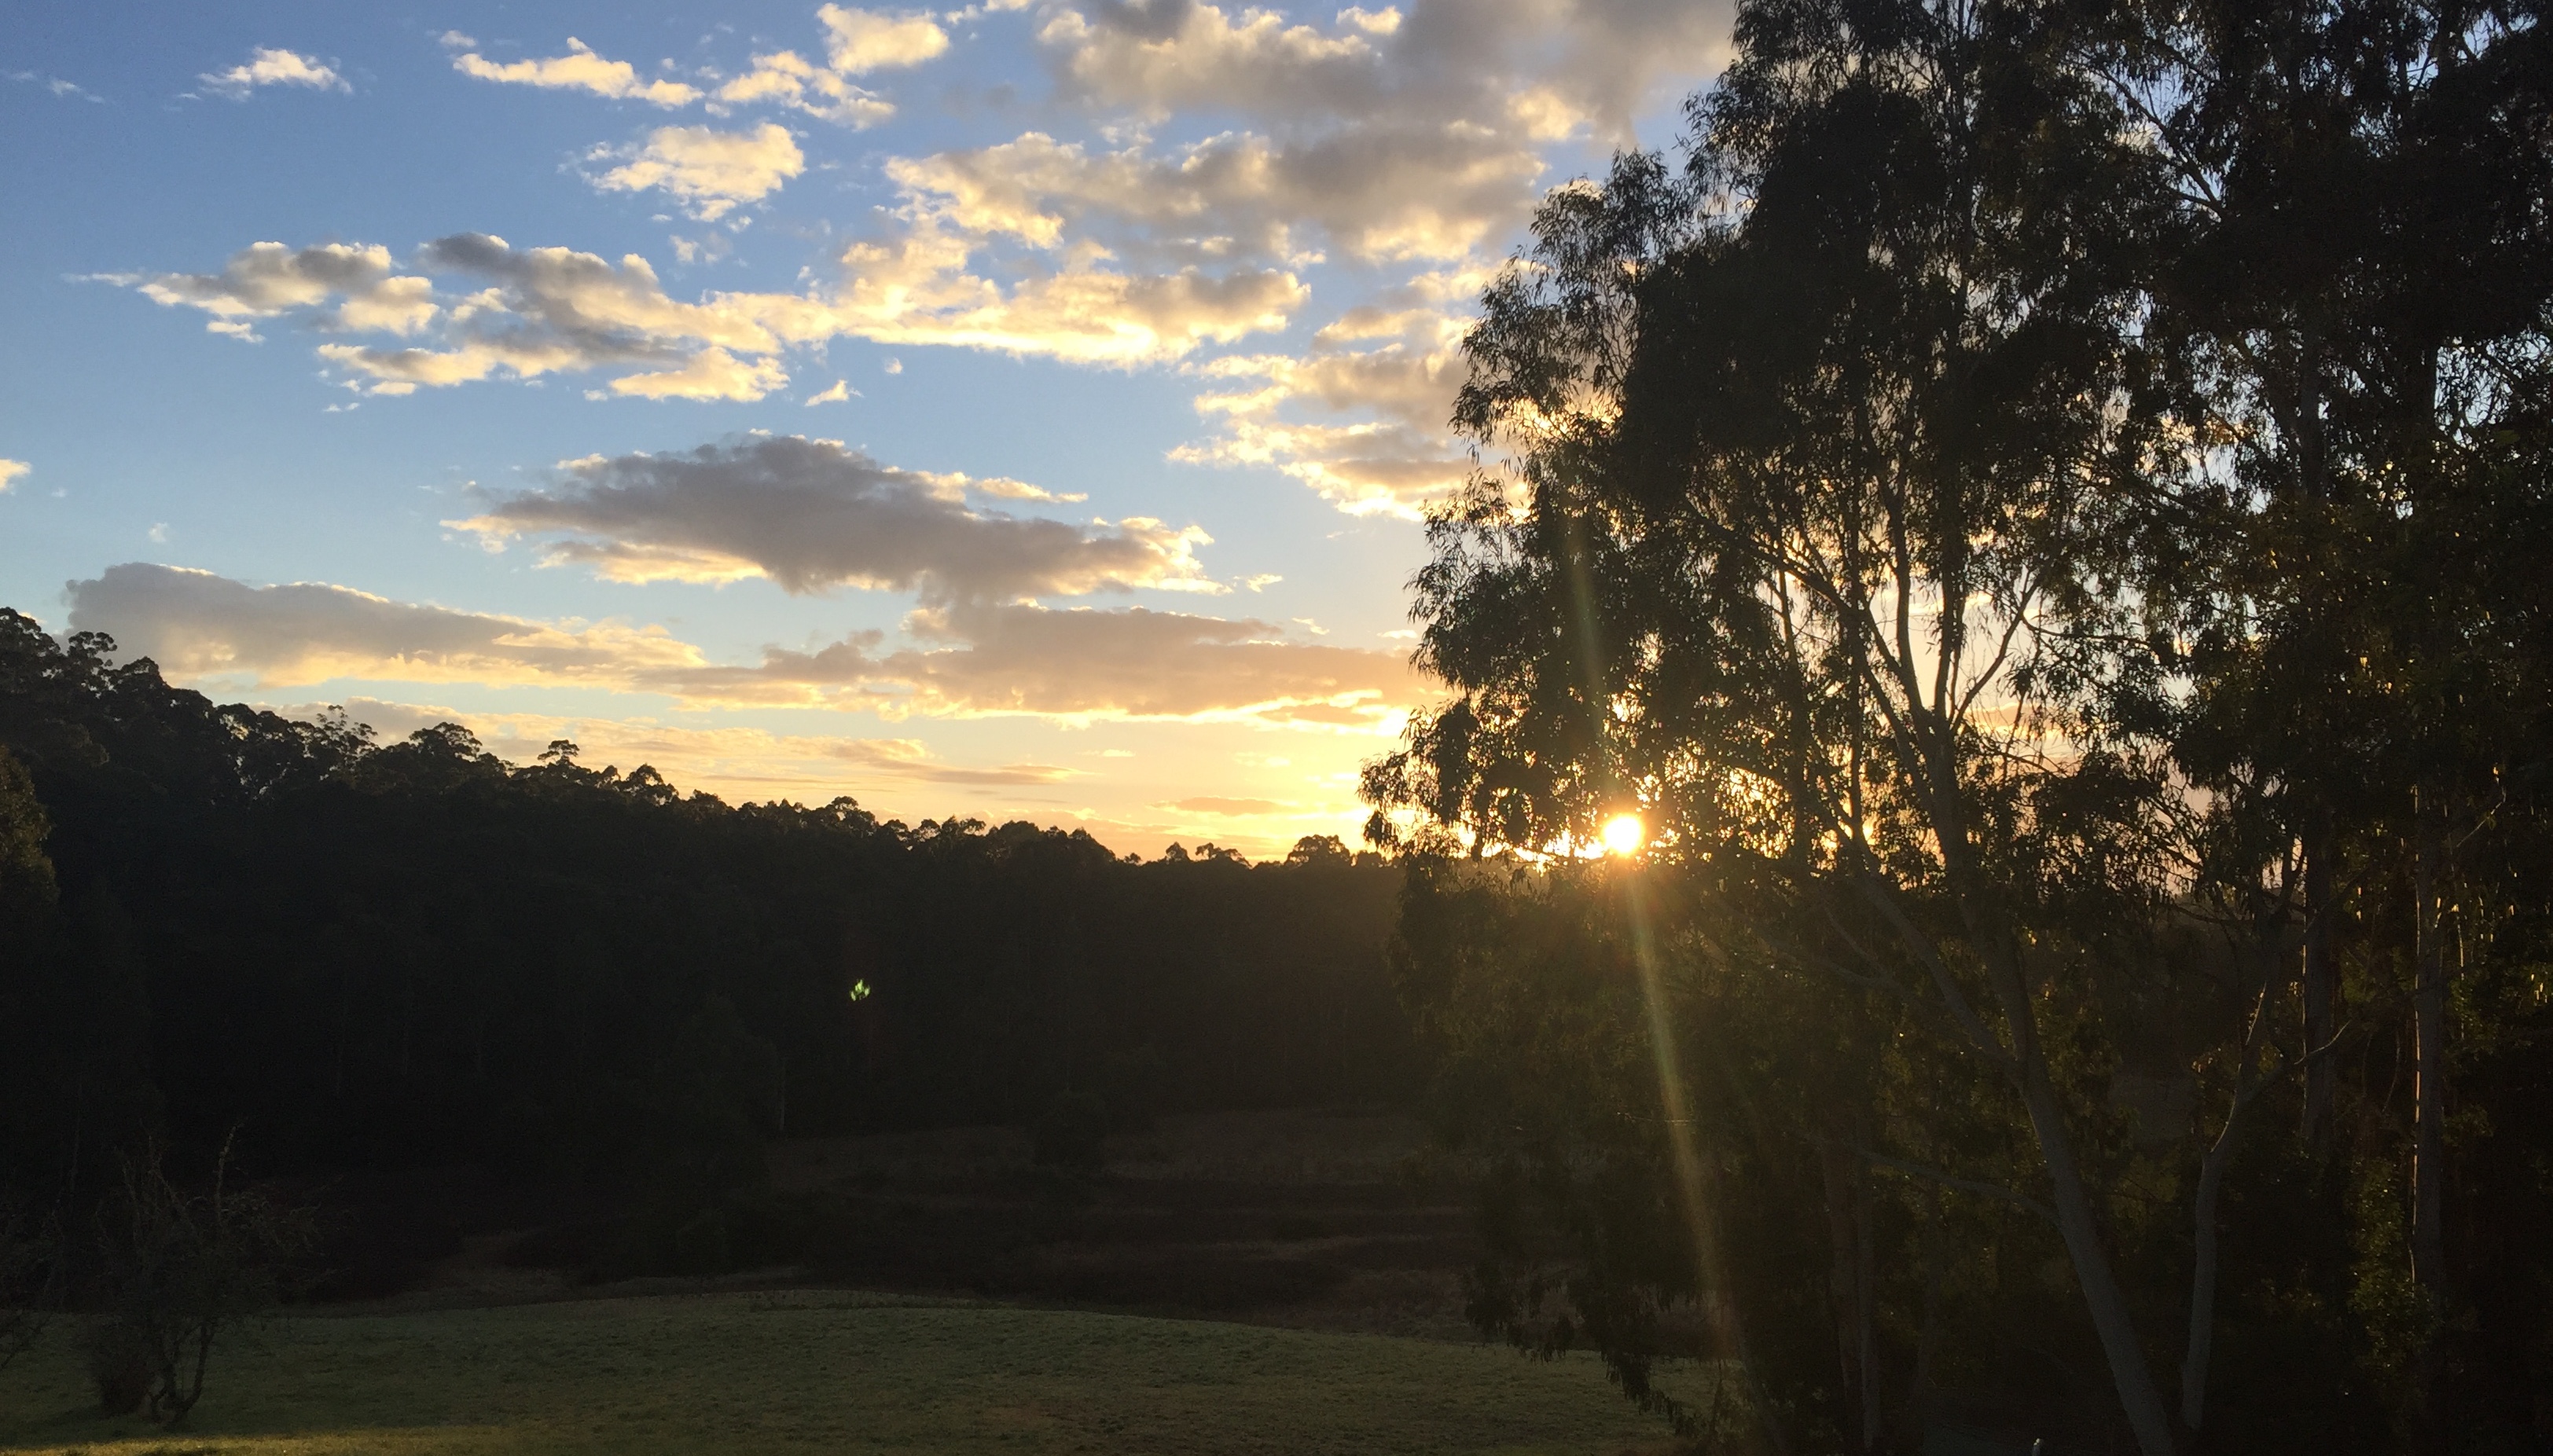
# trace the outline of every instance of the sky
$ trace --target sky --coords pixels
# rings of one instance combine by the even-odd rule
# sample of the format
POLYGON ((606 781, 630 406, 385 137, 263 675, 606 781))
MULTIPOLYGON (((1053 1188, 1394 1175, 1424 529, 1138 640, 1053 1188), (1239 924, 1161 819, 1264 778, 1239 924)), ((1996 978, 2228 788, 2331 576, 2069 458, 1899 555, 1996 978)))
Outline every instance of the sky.
POLYGON ((934 11, 786 3, 95 6, 34 0, 0 37, 0 599, 57 632, 102 630, 184 685, 305 717, 333 703, 388 739, 449 719, 518 762, 567 737, 589 767, 640 765, 731 800, 855 798, 882 817, 1023 819, 1087 830, 1120 853, 1210 841, 1264 857, 1307 834, 1357 835, 1356 774, 1432 694, 1409 665, 1408 577, 1426 558, 1423 513, 1474 466, 1447 428, 1467 318, 1546 190, 1601 171, 1616 148, 1672 144, 1684 99, 1726 61, 1726 8, 1668 0, 1456 0, 1284 11, 1163 0, 1020 0, 934 11))

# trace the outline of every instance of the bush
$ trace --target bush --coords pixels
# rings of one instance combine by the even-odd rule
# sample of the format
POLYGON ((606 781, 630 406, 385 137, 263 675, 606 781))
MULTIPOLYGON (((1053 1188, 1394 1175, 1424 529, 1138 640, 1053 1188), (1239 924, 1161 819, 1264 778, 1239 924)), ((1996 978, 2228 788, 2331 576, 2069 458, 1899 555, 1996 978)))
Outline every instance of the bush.
POLYGON ((284 1281, 316 1242, 311 1218, 251 1191, 228 1187, 229 1148, 216 1161, 207 1193, 187 1194, 167 1177, 163 1149, 154 1141, 137 1157, 123 1158, 121 1186, 100 1212, 99 1254, 110 1300, 93 1334, 90 1353, 103 1404, 111 1408, 129 1396, 133 1367, 140 1365, 150 1417, 171 1425, 182 1422, 201 1397, 211 1351, 222 1331, 278 1303, 284 1281))

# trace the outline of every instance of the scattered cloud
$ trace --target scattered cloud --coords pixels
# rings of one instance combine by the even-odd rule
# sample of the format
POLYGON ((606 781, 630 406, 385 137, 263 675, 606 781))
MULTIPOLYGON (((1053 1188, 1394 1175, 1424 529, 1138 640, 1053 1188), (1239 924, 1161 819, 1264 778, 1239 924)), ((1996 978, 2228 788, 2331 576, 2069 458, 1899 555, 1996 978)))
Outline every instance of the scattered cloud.
POLYGON ((0 458, 0 493, 7 493, 19 478, 31 473, 33 468, 29 463, 12 459, 0 458))
POLYGON ((845 402, 850 398, 858 395, 859 391, 849 388, 846 379, 837 378, 832 386, 807 398, 804 402, 809 407, 827 403, 845 402))
POLYGON ((197 79, 205 90, 235 101, 246 101, 259 86, 289 85, 351 94, 352 86, 330 66, 285 49, 256 48, 248 61, 224 71, 201 73, 197 79))
POLYGON ((388 250, 379 246, 329 244, 294 250, 277 242, 262 242, 236 253, 218 273, 98 274, 96 280, 134 287, 163 306, 189 306, 210 313, 209 330, 256 342, 254 322, 299 311, 313 328, 328 332, 353 330, 410 335, 431 322, 439 311, 428 278, 397 274, 388 250))
POLYGON ((620 159, 623 163, 592 179, 600 189, 631 191, 659 188, 676 198, 690 216, 701 221, 717 221, 741 204, 760 200, 803 171, 806 158, 786 128, 766 122, 751 132, 722 132, 707 127, 667 127, 656 129, 634 150, 602 149, 593 159, 620 159))
POLYGON ((80 99, 103 105, 104 98, 66 79, 29 70, 0 71, 0 78, 19 83, 39 85, 56 97, 80 99))
POLYGON ((1309 485, 1341 508, 1357 514, 1387 513, 1414 518, 1463 483, 1472 465, 1451 435, 1450 416, 1466 367, 1460 341, 1470 321, 1435 309, 1356 309, 1315 336, 1312 349, 1302 356, 1230 356, 1197 367, 1197 374, 1235 387, 1204 393, 1195 400, 1199 412, 1221 426, 1220 437, 1173 451, 1172 458, 1192 464, 1275 467, 1309 485), (1388 341, 1366 349, 1345 347, 1379 338, 1388 341))
MULTIPOLYGON (((679 108, 701 99, 703 92, 687 83, 664 78, 643 78, 630 62, 604 58, 582 42, 572 37, 567 39, 568 54, 499 63, 488 60, 472 48, 453 57, 454 69, 481 80, 553 89, 580 90, 609 98, 640 100, 662 108, 679 108)), ((447 33, 443 41, 449 46, 458 33, 447 33)))
POLYGON ((1397 655, 1291 642, 1276 624, 1147 610, 1054 610, 1023 603, 963 603, 915 611, 905 629, 920 645, 881 653, 883 634, 865 631, 814 650, 766 648, 758 665, 723 666, 659 627, 610 622, 549 622, 395 601, 332 583, 254 586, 197 570, 132 563, 66 586, 72 629, 110 633, 124 651, 150 657, 178 680, 216 679, 260 691, 346 680, 582 687, 670 696, 686 707, 786 707, 875 711, 886 718, 1036 716, 1073 723, 1115 718, 1217 722, 1386 735, 1397 732, 1417 684, 1397 655))
POLYGON ((894 104, 850 82, 839 73, 812 64, 792 51, 755 55, 749 70, 724 82, 717 91, 709 109, 722 115, 734 106, 760 103, 780 105, 829 122, 858 130, 877 125, 895 116, 894 104))
POLYGON ((1035 485, 896 468, 834 442, 791 436, 761 436, 682 454, 598 457, 564 464, 554 489, 493 498, 481 515, 448 523, 496 547, 517 537, 539 538, 546 562, 585 564, 610 580, 721 582, 764 576, 794 594, 844 588, 917 590, 933 601, 996 599, 1138 589, 1213 590, 1193 551, 1208 540, 1202 532, 1140 517, 1092 527, 968 507, 967 492, 1016 499, 1055 499, 1035 485))
POLYGON ((834 71, 856 74, 878 69, 909 68, 945 52, 949 43, 945 32, 925 13, 888 14, 828 3, 819 8, 818 17, 828 32, 828 56, 834 71))
POLYGON ((327 245, 298 251, 265 242, 236 254, 220 273, 97 274, 97 279, 137 288, 163 305, 195 307, 213 315, 207 328, 254 342, 256 321, 290 314, 321 332, 436 336, 411 345, 323 343, 318 356, 380 395, 481 380, 623 366, 644 371, 613 383, 615 392, 691 398, 756 399, 788 382, 777 355, 846 336, 893 344, 941 344, 1122 367, 1178 359, 1201 347, 1282 327, 1309 292, 1291 272, 1246 268, 1218 274, 1192 268, 1148 276, 1078 268, 1033 274, 1008 288, 967 271, 971 244, 923 227, 892 241, 856 244, 843 255, 849 278, 832 292, 710 292, 693 303, 670 297, 647 260, 632 253, 615 264, 596 255, 557 247, 518 250, 491 234, 458 234, 423 245, 395 276, 388 251, 376 245, 327 245), (446 302, 431 279, 436 274, 464 275, 446 302))

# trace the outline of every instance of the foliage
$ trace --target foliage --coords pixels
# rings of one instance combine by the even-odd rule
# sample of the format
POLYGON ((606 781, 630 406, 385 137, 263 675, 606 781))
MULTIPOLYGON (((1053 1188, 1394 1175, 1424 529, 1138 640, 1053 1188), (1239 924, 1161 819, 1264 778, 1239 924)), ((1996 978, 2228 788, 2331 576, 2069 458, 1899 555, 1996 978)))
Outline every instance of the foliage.
POLYGON ((2553 328, 2553 71, 2531 7, 1756 3, 1739 7, 1736 63, 1693 108, 1686 166, 1638 154, 1547 200, 1531 248, 1489 288, 1456 417, 1495 462, 1431 527, 1433 560, 1414 581, 1424 663, 1454 693, 1367 776, 1375 836, 1450 862, 1409 878, 1400 963, 1448 1099, 1500 1161, 1488 1225, 1511 1269, 1484 1271, 1477 1313, 1529 1346, 1592 1339, 1633 1397, 1676 1337, 1748 1370, 1754 1440, 1876 1451, 1974 1405, 2013 1427, 2143 1448, 2343 1445, 2386 1437, 2338 1413, 2375 1399, 2400 1438, 2486 1449, 2513 1428, 2553 1429, 2520 1351, 2545 1349, 2542 1303, 2485 1295, 2455 1230, 2527 1269, 2536 1138, 2457 1095, 2527 1107, 2541 1061, 2545 732, 2548 328, 2553 328), (1638 869, 1569 864, 1626 809, 1651 831, 1638 869))

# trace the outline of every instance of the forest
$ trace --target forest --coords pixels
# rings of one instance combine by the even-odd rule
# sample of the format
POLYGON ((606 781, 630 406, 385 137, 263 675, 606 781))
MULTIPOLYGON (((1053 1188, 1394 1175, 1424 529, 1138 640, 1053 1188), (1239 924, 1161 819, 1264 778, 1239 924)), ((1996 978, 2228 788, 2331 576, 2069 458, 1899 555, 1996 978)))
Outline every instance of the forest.
POLYGON ((0 824, 5 826, 5 981, 0 981, 5 1182, 23 1208, 86 1206, 139 1138, 165 1138, 177 1162, 197 1169, 229 1138, 251 1174, 477 1165, 715 1196, 752 1181, 766 1139, 921 1126, 1036 1122, 1060 1106, 1105 1130, 1164 1110, 1384 1100, 1408 1091, 1407 1027, 1381 969, 1397 871, 1319 838, 1265 866, 1209 845, 1133 865, 1081 834, 963 820, 882 824, 855 804, 732 806, 671 786, 649 769, 585 768, 566 742, 530 766, 504 766, 452 724, 383 747, 345 721, 295 722, 168 686, 148 660, 116 664, 110 641, 54 639, 23 614, 0 611, 0 824))

